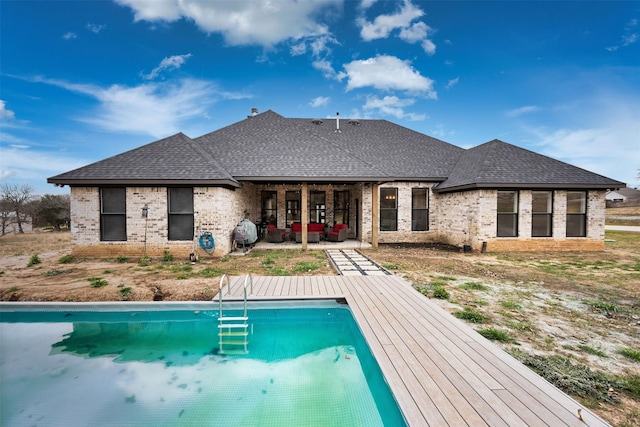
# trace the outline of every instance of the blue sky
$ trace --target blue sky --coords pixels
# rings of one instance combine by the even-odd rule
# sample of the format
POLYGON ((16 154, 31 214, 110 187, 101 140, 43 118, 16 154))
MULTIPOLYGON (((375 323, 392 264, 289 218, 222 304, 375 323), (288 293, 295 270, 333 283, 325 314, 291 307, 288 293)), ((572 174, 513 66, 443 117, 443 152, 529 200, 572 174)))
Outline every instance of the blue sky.
POLYGON ((0 183, 31 185, 36 194, 57 194, 69 192, 46 183, 46 178, 105 158, 181 131, 194 138, 246 118, 254 106, 262 112, 271 109, 286 117, 329 117, 385 119, 468 149, 496 138, 639 187, 640 149, 640 1, 469 1, 348 1, 336 0, 210 1, 196 0, 0 1, 0 183))

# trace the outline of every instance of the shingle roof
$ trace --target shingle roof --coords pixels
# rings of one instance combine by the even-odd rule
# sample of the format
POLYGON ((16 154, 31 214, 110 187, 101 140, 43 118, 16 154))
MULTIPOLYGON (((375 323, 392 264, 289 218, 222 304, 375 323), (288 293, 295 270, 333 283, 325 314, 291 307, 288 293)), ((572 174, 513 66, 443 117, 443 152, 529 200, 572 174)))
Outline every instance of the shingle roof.
POLYGON ((532 188, 537 187, 616 188, 624 184, 530 151, 496 140, 467 150, 384 120, 356 120, 316 119, 286 118, 270 110, 193 139, 180 133, 69 172, 48 179, 49 183, 73 185, 220 185, 238 187, 242 181, 323 182, 386 182, 395 180, 441 182, 434 190, 444 192, 475 188, 502 187, 532 188))
POLYGON ((439 192, 456 191, 475 188, 586 188, 617 188, 625 184, 537 153, 497 140, 492 141, 467 150, 460 156, 456 165, 452 168, 447 180, 437 185, 434 190, 439 192))
POLYGON ((222 165, 236 178, 250 180, 274 179, 293 180, 308 178, 316 180, 390 180, 400 178, 417 178, 427 180, 441 180, 446 177, 449 169, 463 149, 383 120, 362 120, 356 121, 340 120, 339 130, 335 119, 287 119, 271 111, 258 115, 195 139, 204 148, 215 155, 222 165))
POLYGON ((240 185, 218 162, 190 138, 182 133, 174 135, 86 166, 49 178, 48 182, 56 184, 81 185, 132 184, 156 185, 206 183, 226 186, 239 187, 240 185))

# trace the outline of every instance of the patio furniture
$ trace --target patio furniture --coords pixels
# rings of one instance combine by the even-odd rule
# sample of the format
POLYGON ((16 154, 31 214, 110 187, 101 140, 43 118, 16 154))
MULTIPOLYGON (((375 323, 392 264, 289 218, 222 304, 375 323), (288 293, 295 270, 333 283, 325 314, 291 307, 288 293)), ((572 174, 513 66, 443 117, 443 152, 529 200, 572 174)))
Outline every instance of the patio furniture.
MULTIPOLYGON (((319 243, 320 239, 320 234, 319 232, 315 232, 309 231, 307 234, 307 242, 310 243, 319 243)), ((296 243, 301 243, 302 241, 302 232, 300 231, 295 233, 295 237, 296 243)))
POLYGON ((347 224, 335 224, 333 230, 327 233, 327 241, 338 242, 344 242, 347 238, 347 224))
MULTIPOLYGON (((325 224, 321 223, 307 223, 307 230, 309 233, 313 232, 317 232, 319 237, 324 237, 324 228, 325 224)), ((302 231, 302 226, 300 222, 292 223, 291 232, 292 238, 296 236, 300 232, 302 231)))
POLYGON ((271 243, 282 243, 285 239, 285 230, 276 228, 275 225, 269 224, 267 227, 267 241, 271 243))

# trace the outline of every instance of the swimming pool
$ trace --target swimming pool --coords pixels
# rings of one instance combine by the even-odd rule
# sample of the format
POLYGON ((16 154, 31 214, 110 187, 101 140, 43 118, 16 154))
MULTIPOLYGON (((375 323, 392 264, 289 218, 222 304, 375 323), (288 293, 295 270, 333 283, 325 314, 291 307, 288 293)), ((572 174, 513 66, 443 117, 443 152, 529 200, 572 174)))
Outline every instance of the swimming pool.
POLYGON ((249 316, 252 327, 247 354, 221 355, 218 348, 217 324, 218 312, 213 304, 185 304, 121 306, 99 305, 80 308, 75 304, 53 309, 49 307, 0 311, 0 396, 2 404, 0 424, 15 426, 131 425, 140 426, 180 425, 241 426, 400 426, 407 425, 347 306, 332 301, 310 303, 250 303, 249 316))

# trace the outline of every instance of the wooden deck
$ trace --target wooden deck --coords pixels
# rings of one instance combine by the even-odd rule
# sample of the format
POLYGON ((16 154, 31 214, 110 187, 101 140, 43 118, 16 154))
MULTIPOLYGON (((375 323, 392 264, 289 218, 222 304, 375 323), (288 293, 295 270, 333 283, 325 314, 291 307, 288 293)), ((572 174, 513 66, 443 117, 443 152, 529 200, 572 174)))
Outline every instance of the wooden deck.
MULTIPOLYGON (((401 409, 409 426, 582 426, 604 426, 608 424, 496 346, 414 290, 410 284, 396 276, 305 276, 301 277, 253 277, 253 290, 250 300, 315 299, 345 298, 401 409), (579 410, 583 419, 579 420, 579 410)), ((239 299, 243 291, 243 276, 230 279, 231 296, 227 297, 227 289, 223 287, 224 299, 239 299)))

